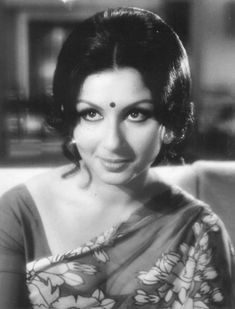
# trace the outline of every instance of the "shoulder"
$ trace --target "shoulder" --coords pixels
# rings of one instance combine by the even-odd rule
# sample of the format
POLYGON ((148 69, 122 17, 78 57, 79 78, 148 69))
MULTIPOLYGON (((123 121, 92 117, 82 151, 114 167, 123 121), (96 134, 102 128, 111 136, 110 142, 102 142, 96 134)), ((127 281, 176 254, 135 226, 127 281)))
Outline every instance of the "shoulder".
POLYGON ((170 198, 172 206, 180 215, 182 220, 183 220, 187 223, 194 229, 199 227, 203 229, 213 231, 221 229, 221 230, 225 230, 224 224, 220 218, 213 210, 210 205, 209 205, 203 201, 196 198, 192 195, 178 187, 171 187, 171 191, 170 198))
POLYGON ((214 235, 217 233, 222 233, 224 239, 229 239, 228 233, 224 224, 220 217, 213 211, 212 207, 203 201, 196 198, 192 195, 184 190, 176 186, 168 185, 167 184, 165 192, 158 197, 155 203, 156 205, 156 209, 158 210, 160 205, 161 211, 166 214, 168 218, 171 218, 170 221, 177 223, 180 228, 187 230, 189 234, 193 233, 194 235, 199 237, 203 232, 210 233, 214 235))
POLYGON ((3 194, 0 199, 0 251, 1 253, 4 247, 4 250, 9 250, 6 248, 12 248, 12 250, 19 250, 23 252, 23 234, 24 224, 28 221, 27 217, 31 215, 31 201, 26 188, 24 185, 18 185, 3 194))
POLYGON ((170 199, 173 207, 182 211, 188 219, 192 218, 191 219, 192 224, 196 222, 201 224, 199 225, 209 231, 220 231, 227 234, 226 228, 223 221, 220 217, 213 209, 210 205, 203 201, 195 197, 189 193, 182 189, 176 186, 172 186, 171 189, 170 199))
MULTIPOLYGON (((158 209, 162 209, 166 213, 177 216, 190 217, 196 217, 205 212, 210 210, 210 206, 202 201, 196 198, 191 194, 177 186, 162 182, 160 183, 161 190, 160 194, 154 195, 154 202, 157 208, 158 209)), ((154 185, 159 187, 159 182, 154 185)))
MULTIPOLYGON (((35 203, 34 194, 47 197, 48 199, 52 196, 51 192, 53 188, 58 191, 61 176, 69 170, 71 170, 71 166, 68 165, 57 168, 53 168, 47 171, 34 176, 25 182, 18 185, 10 189, 3 194, 0 198, 0 227, 1 231, 5 230, 18 231, 24 229, 26 225, 34 224, 38 221, 37 204, 35 203)), ((61 189, 62 185, 60 185, 60 191, 61 189)))
POLYGON ((189 239, 193 240, 192 247, 204 253, 207 250, 212 250, 214 254, 218 256, 221 263, 223 258, 228 260, 232 258, 234 264, 234 248, 229 234, 223 221, 217 213, 213 211, 212 207, 203 201, 197 199, 188 193, 178 187, 170 186, 169 192, 168 197, 169 195, 168 201, 171 206, 171 213, 177 218, 178 226, 185 231, 184 235, 185 239, 189 239))
POLYGON ((187 237, 192 236, 195 242, 195 247, 199 250, 209 249, 210 248, 216 251, 219 256, 221 252, 221 254, 227 257, 234 255, 234 251, 230 236, 224 223, 220 217, 213 210, 211 206, 200 200, 195 198, 191 195, 180 189, 173 188, 173 200, 177 199, 181 201, 178 213, 181 221, 182 226, 185 226, 187 231, 187 237))
POLYGON ((25 185, 24 184, 20 184, 10 189, 3 194, 0 198, 0 206, 1 218, 4 214, 9 213, 11 213, 18 217, 20 212, 24 210, 25 206, 31 204, 32 200, 31 202, 30 196, 25 185))

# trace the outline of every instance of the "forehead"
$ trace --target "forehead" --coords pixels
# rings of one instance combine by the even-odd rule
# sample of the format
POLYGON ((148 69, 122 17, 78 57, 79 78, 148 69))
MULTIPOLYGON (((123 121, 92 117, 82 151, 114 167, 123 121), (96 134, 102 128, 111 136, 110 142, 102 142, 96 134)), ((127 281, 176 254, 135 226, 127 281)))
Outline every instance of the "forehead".
POLYGON ((151 92, 146 86, 140 73, 136 70, 132 68, 128 68, 115 69, 102 71, 88 76, 84 81, 82 85, 78 96, 78 100, 90 101, 91 103, 101 104, 113 102, 121 104, 124 103, 142 100, 151 100, 151 92))

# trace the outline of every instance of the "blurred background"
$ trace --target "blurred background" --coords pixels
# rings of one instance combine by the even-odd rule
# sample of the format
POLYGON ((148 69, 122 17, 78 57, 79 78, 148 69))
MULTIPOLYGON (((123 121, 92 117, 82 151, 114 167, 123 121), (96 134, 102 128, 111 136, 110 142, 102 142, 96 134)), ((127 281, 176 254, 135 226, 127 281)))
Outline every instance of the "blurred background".
POLYGON ((59 0, 0 0, 0 165, 57 165, 65 162, 61 149, 61 137, 47 128, 44 119, 48 112, 48 105, 51 101, 52 79, 56 63, 56 59, 61 46, 66 37, 75 24, 98 11, 111 7, 128 6, 136 6, 154 11, 166 20, 179 35, 185 46, 189 56, 192 73, 193 85, 192 98, 195 104, 196 121, 194 131, 181 147, 181 151, 187 163, 200 159, 217 160, 235 160, 235 0, 80 0, 72 0, 68 2, 59 0))

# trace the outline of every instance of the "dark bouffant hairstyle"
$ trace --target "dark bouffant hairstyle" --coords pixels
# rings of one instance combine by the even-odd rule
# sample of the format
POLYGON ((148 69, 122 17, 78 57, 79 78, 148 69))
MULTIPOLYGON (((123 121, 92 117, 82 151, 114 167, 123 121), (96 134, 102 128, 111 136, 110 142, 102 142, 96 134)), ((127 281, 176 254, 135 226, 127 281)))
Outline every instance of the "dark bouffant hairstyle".
POLYGON ((150 89, 155 105, 155 117, 162 124, 174 132, 175 139, 170 145, 166 145, 164 149, 164 155, 172 151, 173 147, 183 139, 186 131, 192 122, 192 105, 190 101, 190 73, 187 55, 181 42, 176 34, 158 15, 142 9, 134 8, 116 8, 100 12, 80 23, 69 36, 65 42, 59 55, 54 77, 53 90, 53 103, 50 124, 58 130, 65 136, 71 135, 77 121, 76 100, 80 88, 85 79, 90 75, 107 69, 127 67, 132 67, 139 71, 146 85, 150 89))

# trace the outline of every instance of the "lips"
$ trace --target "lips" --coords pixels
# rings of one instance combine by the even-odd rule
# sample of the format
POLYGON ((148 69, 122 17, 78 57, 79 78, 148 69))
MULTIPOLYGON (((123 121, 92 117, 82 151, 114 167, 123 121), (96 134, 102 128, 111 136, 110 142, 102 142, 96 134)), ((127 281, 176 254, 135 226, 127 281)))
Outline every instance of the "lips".
POLYGON ((127 164, 131 161, 130 160, 121 158, 100 158, 100 161, 103 167, 104 167, 108 170, 113 172, 117 172, 121 171, 126 168, 127 164))
POLYGON ((113 163, 117 163, 126 162, 130 160, 123 158, 106 158, 100 157, 100 159, 106 162, 113 163))

